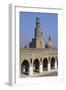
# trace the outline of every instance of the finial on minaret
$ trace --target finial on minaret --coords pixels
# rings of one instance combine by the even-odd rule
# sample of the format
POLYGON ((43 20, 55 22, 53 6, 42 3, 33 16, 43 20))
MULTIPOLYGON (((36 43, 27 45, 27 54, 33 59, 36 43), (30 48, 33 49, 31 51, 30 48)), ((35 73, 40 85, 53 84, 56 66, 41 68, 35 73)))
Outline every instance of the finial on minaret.
POLYGON ((36 24, 40 24, 40 18, 38 16, 36 19, 36 24))

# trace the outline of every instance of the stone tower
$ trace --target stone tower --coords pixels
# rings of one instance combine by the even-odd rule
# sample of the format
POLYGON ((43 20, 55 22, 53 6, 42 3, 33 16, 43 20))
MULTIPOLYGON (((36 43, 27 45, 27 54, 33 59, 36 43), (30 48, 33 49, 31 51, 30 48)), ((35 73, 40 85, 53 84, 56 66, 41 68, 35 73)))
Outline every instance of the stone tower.
POLYGON ((43 34, 40 29, 40 18, 37 17, 36 20, 36 25, 35 29, 34 38, 32 38, 32 40, 29 44, 29 48, 45 48, 45 43, 43 39, 43 34))
POLYGON ((36 48, 45 48, 44 40, 43 39, 42 35, 43 35, 40 29, 40 18, 37 17, 36 19, 36 23, 35 34, 35 40, 36 48))

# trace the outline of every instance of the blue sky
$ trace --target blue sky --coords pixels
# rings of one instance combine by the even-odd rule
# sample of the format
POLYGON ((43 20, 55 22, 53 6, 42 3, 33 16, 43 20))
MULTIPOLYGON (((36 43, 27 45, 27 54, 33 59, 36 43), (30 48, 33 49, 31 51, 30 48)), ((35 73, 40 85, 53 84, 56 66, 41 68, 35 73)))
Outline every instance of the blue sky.
POLYGON ((57 47, 58 45, 58 15, 54 13, 42 13, 28 12, 20 12, 20 46, 21 48, 25 46, 25 44, 30 42, 34 36, 35 27, 36 25, 35 26, 36 21, 36 17, 39 17, 40 19, 40 26, 42 33, 43 31, 43 36, 45 40, 46 43, 48 40, 49 35, 50 35, 52 40, 53 46, 53 47, 57 47))

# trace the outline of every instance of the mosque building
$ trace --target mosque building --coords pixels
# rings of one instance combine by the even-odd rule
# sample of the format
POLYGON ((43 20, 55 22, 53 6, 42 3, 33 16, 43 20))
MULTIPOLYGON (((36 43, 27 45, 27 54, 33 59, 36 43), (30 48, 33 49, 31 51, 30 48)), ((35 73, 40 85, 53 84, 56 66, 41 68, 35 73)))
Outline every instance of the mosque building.
POLYGON ((58 75, 58 52, 57 48, 54 48, 53 45, 52 40, 50 34, 48 40, 49 41, 45 42, 45 38, 43 38, 43 32, 41 32, 40 25, 40 18, 37 17, 36 20, 36 25, 35 29, 34 38, 32 38, 32 41, 28 43, 23 47, 25 48, 20 48, 20 66, 19 64, 20 68, 19 66, 20 70, 20 77, 25 76, 38 76, 45 75, 47 73, 48 76, 48 73, 55 72, 53 71, 57 72, 58 75))

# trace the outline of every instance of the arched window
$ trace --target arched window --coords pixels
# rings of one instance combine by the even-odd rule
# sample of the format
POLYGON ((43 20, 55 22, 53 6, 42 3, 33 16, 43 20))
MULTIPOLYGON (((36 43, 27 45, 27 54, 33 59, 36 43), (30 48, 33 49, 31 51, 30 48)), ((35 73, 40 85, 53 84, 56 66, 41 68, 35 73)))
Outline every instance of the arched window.
POLYGON ((35 59, 33 65, 33 71, 38 73, 39 72, 39 68, 40 64, 38 59, 35 59))
POLYGON ((46 57, 43 61, 43 70, 48 70, 48 61, 46 57))
POLYGON ((52 57, 51 62, 51 69, 55 69, 55 59, 56 58, 52 57))
POLYGON ((21 65, 21 74, 29 75, 29 62, 26 60, 24 60, 21 65))

